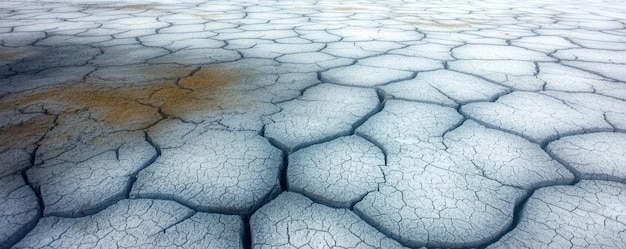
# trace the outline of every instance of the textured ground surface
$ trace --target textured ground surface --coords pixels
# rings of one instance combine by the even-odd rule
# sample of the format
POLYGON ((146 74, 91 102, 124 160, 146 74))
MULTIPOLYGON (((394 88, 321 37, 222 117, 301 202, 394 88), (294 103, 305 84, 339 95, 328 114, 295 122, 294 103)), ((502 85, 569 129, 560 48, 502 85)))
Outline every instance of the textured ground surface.
POLYGON ((88 0, 46 1, 0 0, 0 248, 405 248, 626 248, 626 1, 362 1, 298 0, 284 1, 220 0, 112 1, 88 0))

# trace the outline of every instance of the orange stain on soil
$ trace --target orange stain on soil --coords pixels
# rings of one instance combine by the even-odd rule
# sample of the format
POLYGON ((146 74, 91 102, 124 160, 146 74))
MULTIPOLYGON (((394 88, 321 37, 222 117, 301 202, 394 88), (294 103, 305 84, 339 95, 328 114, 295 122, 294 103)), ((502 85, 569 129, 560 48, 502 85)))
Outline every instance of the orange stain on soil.
POLYGON ((194 92, 203 93, 210 93, 222 90, 230 84, 227 83, 234 83, 238 78, 242 76, 246 76, 245 74, 239 75, 235 71, 226 69, 218 68, 209 68, 205 69, 202 69, 194 73, 192 76, 184 78, 180 80, 179 85, 184 88, 193 90, 194 92))
POLYGON ((54 118, 53 116, 43 116, 34 118, 18 125, 0 127, 0 151, 16 148, 26 148, 31 146, 35 143, 53 126, 54 118))
POLYGON ((234 71, 218 68, 206 68, 196 72, 191 76, 180 79, 177 85, 167 85, 156 89, 150 97, 146 100, 152 105, 161 107, 162 111, 167 114, 173 116, 178 116, 186 112, 190 113, 194 113, 206 111, 214 111, 219 109, 219 103, 228 97, 227 88, 238 81, 243 75, 236 74, 234 71))
POLYGON ((14 60, 20 57, 19 54, 20 53, 12 52, 8 52, 0 51, 0 60, 14 60))
POLYGON ((6 51, 0 50, 0 62, 5 61, 12 61, 22 59, 27 57, 32 54, 30 53, 19 52, 11 51, 6 51))
MULTIPOLYGON (((159 112, 160 107, 163 113, 176 117, 187 112, 209 112, 213 110, 219 110, 219 103, 228 97, 225 89, 232 84, 237 83, 241 76, 237 71, 218 68, 205 68, 179 80, 178 85, 175 81, 154 82, 150 85, 137 87, 129 86, 112 87, 106 84, 82 83, 60 85, 50 88, 39 90, 26 94, 14 94, 0 99, 0 111, 10 111, 25 108, 32 105, 59 106, 64 110, 60 115, 68 115, 80 111, 88 111, 92 118, 109 123, 120 129, 130 130, 143 129, 159 121, 162 117, 159 112)), ((35 135, 39 137, 49 129, 52 119, 47 122, 28 122, 8 127, 1 127, 2 131, 0 141, 3 145, 11 144, 11 139, 26 137, 35 135)))

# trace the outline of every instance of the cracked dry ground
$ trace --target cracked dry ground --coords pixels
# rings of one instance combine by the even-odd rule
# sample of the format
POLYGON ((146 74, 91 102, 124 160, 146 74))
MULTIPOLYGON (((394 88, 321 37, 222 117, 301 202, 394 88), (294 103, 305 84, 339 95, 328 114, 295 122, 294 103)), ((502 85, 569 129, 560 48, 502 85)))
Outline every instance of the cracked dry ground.
POLYGON ((535 248, 626 248, 626 1, 308 1, 220 1, 192 0, 148 1, 56 1, 0 0, 0 248, 535 248))

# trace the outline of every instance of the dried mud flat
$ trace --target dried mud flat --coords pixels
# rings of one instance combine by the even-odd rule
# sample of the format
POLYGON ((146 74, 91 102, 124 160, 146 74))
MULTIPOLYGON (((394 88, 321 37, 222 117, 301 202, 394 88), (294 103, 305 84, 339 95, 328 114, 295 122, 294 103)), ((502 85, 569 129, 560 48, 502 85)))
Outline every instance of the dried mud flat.
POLYGON ((624 3, 607 1, 469 1, 194 1, 0 1, 0 248, 626 248, 626 20, 624 3))

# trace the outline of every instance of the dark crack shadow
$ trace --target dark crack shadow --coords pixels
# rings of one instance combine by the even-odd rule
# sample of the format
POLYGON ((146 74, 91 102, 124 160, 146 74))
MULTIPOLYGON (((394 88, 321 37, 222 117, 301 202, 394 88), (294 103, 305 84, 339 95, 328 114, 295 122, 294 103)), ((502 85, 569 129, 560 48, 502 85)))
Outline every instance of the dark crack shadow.
POLYGON ((161 148, 155 143, 149 135, 148 132, 144 132, 144 135, 146 140, 154 149, 156 153, 155 156, 150 159, 136 171, 130 174, 130 179, 129 179, 125 188, 125 199, 129 199, 130 197, 130 193, 134 184, 137 180, 137 176, 140 172, 154 163, 162 154, 161 148))
POLYGON ((252 234, 250 224, 250 217, 242 217, 243 219, 243 231, 241 232, 242 236, 242 243, 243 249, 252 249, 253 242, 252 239, 252 234))
POLYGON ((511 225, 493 239, 476 247, 476 248, 481 249, 487 248, 490 245, 498 241, 507 234, 516 228, 519 224, 521 220, 523 211, 527 203, 530 198, 534 193, 537 190, 535 189, 528 191, 525 196, 524 196, 518 200, 513 212, 513 219, 511 225))

